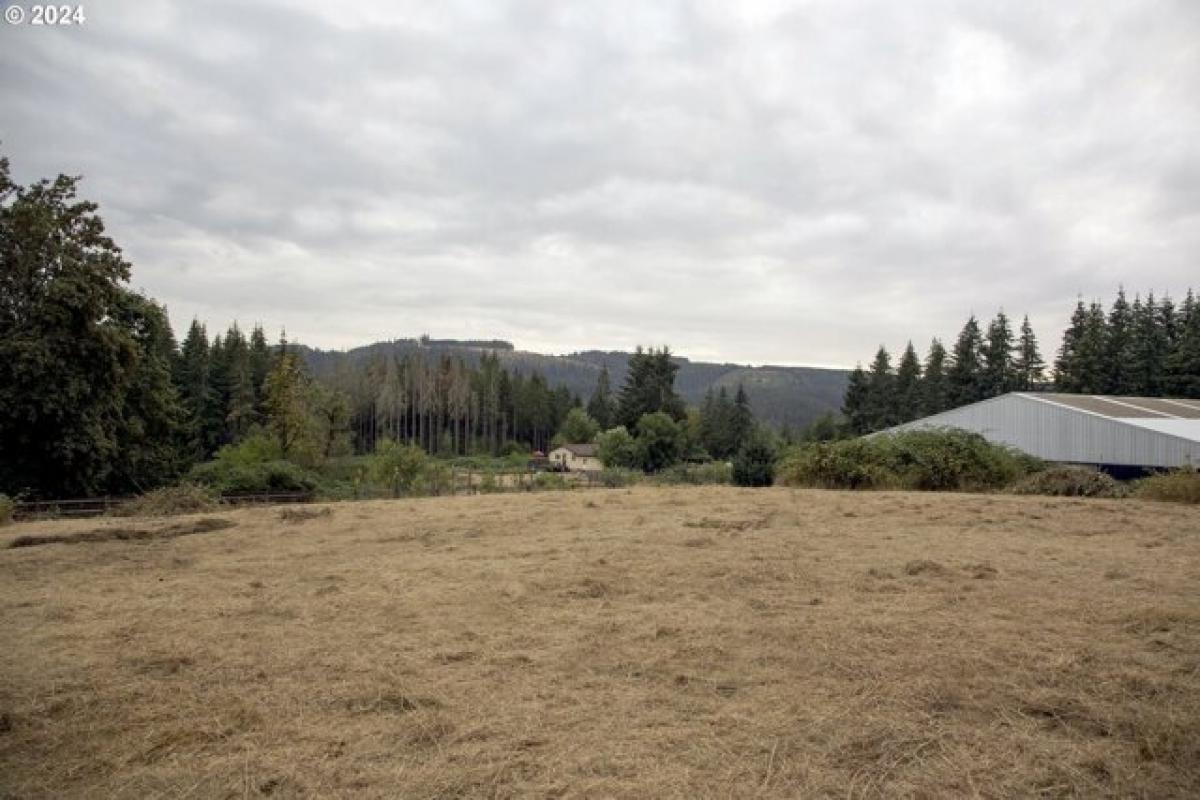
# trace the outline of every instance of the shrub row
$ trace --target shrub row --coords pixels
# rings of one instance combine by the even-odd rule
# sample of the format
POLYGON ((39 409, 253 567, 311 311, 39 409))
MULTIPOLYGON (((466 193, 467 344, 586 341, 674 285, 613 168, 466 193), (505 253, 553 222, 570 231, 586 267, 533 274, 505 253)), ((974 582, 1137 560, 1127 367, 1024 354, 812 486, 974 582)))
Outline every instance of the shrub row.
POLYGON ((789 451, 778 465, 778 482, 786 485, 841 489, 896 489, 942 491, 989 491, 1002 488, 1039 469, 1043 463, 1014 449, 990 443, 980 435, 959 430, 946 429, 913 431, 848 440, 804 445, 789 451))

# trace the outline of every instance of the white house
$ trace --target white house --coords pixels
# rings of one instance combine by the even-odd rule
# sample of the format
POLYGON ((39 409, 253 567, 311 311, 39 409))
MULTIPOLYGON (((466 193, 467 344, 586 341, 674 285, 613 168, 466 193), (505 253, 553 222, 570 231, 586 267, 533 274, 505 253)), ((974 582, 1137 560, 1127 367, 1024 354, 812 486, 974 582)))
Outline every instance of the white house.
POLYGON ((602 471, 603 466, 598 456, 598 447, 593 444, 566 444, 550 452, 548 457, 552 464, 560 464, 570 471, 602 471))

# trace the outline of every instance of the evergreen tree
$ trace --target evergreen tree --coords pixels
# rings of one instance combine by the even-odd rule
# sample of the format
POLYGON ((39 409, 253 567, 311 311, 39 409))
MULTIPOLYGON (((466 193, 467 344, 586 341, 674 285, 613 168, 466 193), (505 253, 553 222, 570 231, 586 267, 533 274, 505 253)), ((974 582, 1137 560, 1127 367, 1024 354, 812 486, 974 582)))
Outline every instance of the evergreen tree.
POLYGON ((921 366, 911 341, 907 344, 896 371, 895 390, 895 415, 897 423, 911 421, 921 416, 922 406, 921 387, 921 366))
POLYGON ((982 354, 983 364, 980 392, 981 399, 998 396, 1011 390, 1016 383, 1016 372, 1013 359, 1014 339, 1010 323, 1005 313, 1001 309, 989 325, 982 354))
POLYGON ((755 425, 754 415, 751 409, 749 399, 743 384, 739 382, 735 396, 731 418, 732 432, 731 436, 730 449, 733 454, 742 449, 748 440, 754 429, 755 425))
POLYGON ((1017 391, 1027 392, 1035 390, 1042 381, 1044 372, 1044 363, 1041 357, 1037 340, 1027 314, 1023 319, 1013 364, 1013 369, 1015 381, 1013 388, 1017 391))
POLYGON ((603 366, 597 380, 596 386, 587 405, 587 413, 599 426, 601 430, 608 430, 615 421, 616 413, 615 403, 611 394, 609 372, 607 366, 603 366))
POLYGON ((949 406, 956 407, 975 402, 984 398, 982 379, 983 366, 981 358, 982 339, 979 327, 973 314, 964 326, 954 346, 951 364, 947 372, 947 390, 949 406))
POLYGON ((663 411, 677 421, 685 418, 685 405, 675 393, 673 385, 678 366, 671 362, 668 348, 657 351, 652 348, 646 352, 639 345, 629 359, 626 382, 619 395, 617 419, 628 428, 635 428, 645 414, 663 411))
POLYGON ((1083 301, 1079 298, 1068 327, 1064 333, 1056 361, 1054 381, 1055 389, 1060 392, 1075 393, 1082 391, 1083 381, 1080 347, 1085 335, 1088 318, 1088 313, 1083 301))
POLYGON ((194 460, 201 460, 209 454, 204 425, 205 415, 212 402, 211 393, 209 344, 205 328, 197 319, 193 319, 183 343, 179 357, 176 362, 175 379, 185 414, 185 424, 189 455, 194 460))
POLYGON ((889 427, 898 423, 898 417, 895 392, 895 376, 891 368, 890 355, 884 346, 880 346, 867 376, 866 417, 868 431, 874 431, 889 427))
POLYGON ((1107 321, 1102 307, 1099 302, 1093 302, 1089 306, 1085 316, 1083 334, 1078 345, 1079 375, 1080 386, 1077 391, 1087 394, 1099 394, 1104 392, 1109 384, 1109 366, 1107 362, 1107 321))
POLYGON ((1123 288, 1121 287, 1107 317, 1104 340, 1103 373, 1101 380, 1102 391, 1109 394, 1126 395, 1134 393, 1132 371, 1134 360, 1134 329, 1133 316, 1123 288))
POLYGON ((262 327, 256 324, 252 330, 249 342, 249 355, 250 377, 254 393, 254 417, 256 422, 262 424, 265 420, 266 416, 264 404, 263 386, 266 376, 270 372, 272 355, 262 327))
POLYGON ((850 374, 848 380, 847 388, 843 398, 842 413, 846 419, 849 430, 853 435, 861 435, 870 431, 868 404, 869 387, 867 375, 859 363, 850 374))
POLYGON ((175 479, 191 461, 188 445, 187 413, 172 379, 172 363, 176 356, 176 343, 164 308, 142 296, 131 292, 122 292, 111 320, 133 337, 137 353, 124 394, 121 413, 115 436, 118 445, 105 488, 109 493, 143 492, 175 479))
POLYGON ((933 338, 926 357, 921 384, 921 414, 926 415, 937 414, 949 408, 949 390, 945 364, 947 353, 939 339, 933 338))
POLYGON ((1172 396, 1186 398, 1200 398, 1200 304, 1190 289, 1177 313, 1174 327, 1175 339, 1174 347, 1167 358, 1165 379, 1168 392, 1172 396))
POLYGON ((1165 333, 1160 326, 1158 305, 1152 291, 1144 303, 1136 296, 1131 311, 1132 331, 1128 373, 1129 379, 1128 393, 1141 396, 1161 396, 1164 390, 1164 376, 1167 351, 1165 333))

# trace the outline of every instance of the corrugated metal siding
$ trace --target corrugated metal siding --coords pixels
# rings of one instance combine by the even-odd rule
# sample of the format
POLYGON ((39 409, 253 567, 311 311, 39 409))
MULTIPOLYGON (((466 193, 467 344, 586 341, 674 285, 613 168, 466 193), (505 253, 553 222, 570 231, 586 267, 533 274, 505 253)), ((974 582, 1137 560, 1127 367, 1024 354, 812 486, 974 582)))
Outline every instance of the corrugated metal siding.
POLYGON ((934 427, 953 427, 976 432, 992 441, 1009 445, 1046 460, 1086 464, 1104 464, 1146 467, 1169 467, 1200 464, 1200 444, 1160 432, 1018 394, 1009 394, 905 424, 890 430, 895 431, 934 427))

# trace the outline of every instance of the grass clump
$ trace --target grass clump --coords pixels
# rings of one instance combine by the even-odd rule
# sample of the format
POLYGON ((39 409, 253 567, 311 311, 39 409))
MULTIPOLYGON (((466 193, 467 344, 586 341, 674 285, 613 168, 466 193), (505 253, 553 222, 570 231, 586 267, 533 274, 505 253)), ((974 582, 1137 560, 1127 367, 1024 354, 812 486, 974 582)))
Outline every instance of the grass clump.
POLYGON ((1118 498, 1128 495, 1125 487, 1110 476, 1097 470, 1074 466, 1054 466, 1028 476, 1016 482, 1011 489, 1014 494, 1077 497, 1118 498))
POLYGON ((10 524, 13 520, 16 504, 14 499, 4 494, 0 494, 0 527, 10 524))
POLYGON ((1182 468, 1154 475, 1143 479, 1136 484, 1134 494, 1141 499, 1192 504, 1200 504, 1200 471, 1189 468, 1182 468))
POLYGON ((599 474, 599 483, 606 488, 624 488, 637 483, 645 476, 638 470, 616 467, 612 467, 602 470, 599 474))
POLYGON ((883 489, 937 491, 990 491, 1000 489, 1038 470, 1043 462, 1011 448, 991 443, 978 434, 952 429, 910 431, 841 441, 808 444, 793 449, 782 459, 777 471, 778 481, 784 485, 839 489, 883 489))
POLYGON ((194 483, 185 483, 176 486, 164 487, 144 494, 118 507, 113 513, 117 516, 125 516, 158 517, 207 512, 216 509, 219 504, 211 489, 194 483))
POLYGON ((676 464, 662 469, 652 477, 653 482, 660 485, 700 485, 729 484, 732 480, 732 472, 729 464, 725 462, 710 462, 698 464, 676 464))

